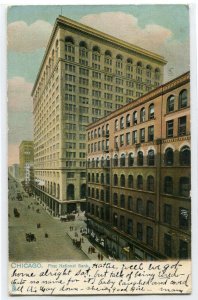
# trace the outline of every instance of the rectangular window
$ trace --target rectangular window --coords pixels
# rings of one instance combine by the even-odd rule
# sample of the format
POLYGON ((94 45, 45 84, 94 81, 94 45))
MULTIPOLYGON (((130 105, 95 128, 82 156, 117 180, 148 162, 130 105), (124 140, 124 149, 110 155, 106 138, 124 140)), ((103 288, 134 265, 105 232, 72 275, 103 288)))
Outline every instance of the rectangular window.
POLYGON ((86 172, 81 172, 80 175, 81 178, 86 178, 86 172))
POLYGON ((130 133, 126 133, 126 145, 130 145, 130 133))
POLYGON ((132 132, 132 143, 135 144, 137 143, 137 130, 136 130, 132 132))
POLYGON ((164 234, 164 254, 169 257, 171 257, 172 253, 172 240, 170 235, 166 234, 164 234))
POLYGON ((179 247, 179 258, 182 259, 187 259, 188 257, 188 243, 186 241, 180 240, 179 247))
POLYGON ((152 247, 153 245, 153 228, 149 226, 147 226, 146 239, 147 244, 152 247))
POLYGON ((95 106, 101 107, 101 100, 93 99, 92 101, 92 105, 95 106))
POLYGON ((145 142, 145 128, 141 129, 140 130, 140 141, 141 143, 145 142))
POLYGON ((166 125, 167 123, 166 127, 167 137, 173 137, 174 127, 174 120, 169 120, 171 121, 167 121, 167 122, 166 125))
POLYGON ((178 135, 181 136, 186 135, 186 116, 184 116, 178 119, 178 135))
POLYGON ((154 126, 149 126, 148 129, 148 141, 153 141, 154 139, 154 126))
POLYGON ((127 232, 128 234, 132 234, 133 232, 133 220, 132 219, 128 219, 127 228, 127 232))
POLYGON ((79 97, 79 102, 82 104, 89 104, 89 99, 85 97, 79 97))
POLYGON ((182 229, 187 230, 189 225, 189 214, 188 209, 180 207, 179 210, 179 228, 182 229))
POLYGON ((68 172, 67 174, 67 178, 74 178, 75 177, 75 173, 73 172, 68 172))
POLYGON ((137 239, 140 241, 144 240, 143 239, 143 227, 141 223, 137 223, 137 239))
POLYGON ((120 135, 120 146, 123 146, 124 144, 124 134, 122 135, 120 135))
POLYGON ((165 204, 164 207, 164 222, 170 225, 171 225, 172 213, 172 206, 167 204, 165 204))

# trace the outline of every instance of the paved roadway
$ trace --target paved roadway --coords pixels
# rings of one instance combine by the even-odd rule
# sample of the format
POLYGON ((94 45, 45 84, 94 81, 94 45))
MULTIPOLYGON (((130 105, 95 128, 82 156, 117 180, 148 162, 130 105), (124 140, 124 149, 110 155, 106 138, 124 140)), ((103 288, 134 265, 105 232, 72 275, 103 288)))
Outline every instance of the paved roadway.
MULTIPOLYGON (((20 184, 13 179, 9 179, 9 259, 12 261, 64 261, 89 260, 88 256, 82 251, 74 246, 71 239, 66 232, 67 230, 68 224, 59 222, 60 220, 52 218, 41 206, 36 203, 33 197, 23 197, 23 201, 16 200, 16 192, 18 191, 22 192, 23 190, 20 184), (30 232, 36 235, 36 241, 27 243, 25 234, 30 232), (19 218, 14 217, 13 211, 16 207, 20 214, 19 218), (41 228, 37 228, 37 223, 41 223, 41 228), (45 233, 49 234, 49 238, 45 238, 45 233), (39 209, 40 213, 36 213, 36 209, 39 209)), ((84 225, 83 221, 72 222, 78 227, 84 225)))

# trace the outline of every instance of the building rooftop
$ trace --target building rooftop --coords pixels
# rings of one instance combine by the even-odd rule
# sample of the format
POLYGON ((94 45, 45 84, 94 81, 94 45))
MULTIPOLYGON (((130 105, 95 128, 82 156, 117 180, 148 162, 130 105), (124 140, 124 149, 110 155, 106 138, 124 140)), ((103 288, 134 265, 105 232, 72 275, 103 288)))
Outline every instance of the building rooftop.
POLYGON ((105 33, 78 22, 70 19, 66 17, 59 15, 59 16, 56 20, 49 40, 46 49, 40 68, 36 78, 35 83, 32 90, 32 96, 33 94, 35 89, 43 66, 50 48, 50 46, 56 31, 59 26, 64 26, 62 27, 74 30, 79 31, 88 35, 93 36, 99 39, 103 42, 108 42, 112 44, 112 45, 116 45, 123 49, 126 49, 130 51, 134 54, 139 54, 143 56, 149 57, 154 60, 163 65, 164 65, 168 62, 164 59, 164 57, 155 53, 134 45, 117 38, 105 33))

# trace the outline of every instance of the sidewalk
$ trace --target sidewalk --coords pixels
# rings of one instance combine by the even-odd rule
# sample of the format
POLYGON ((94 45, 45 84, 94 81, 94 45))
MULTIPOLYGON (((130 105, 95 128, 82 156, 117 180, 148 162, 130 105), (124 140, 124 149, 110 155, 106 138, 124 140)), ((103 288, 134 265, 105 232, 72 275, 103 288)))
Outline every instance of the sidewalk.
MULTIPOLYGON (((81 249, 87 256, 90 260, 95 260, 99 261, 100 260, 107 261, 109 260, 102 250, 98 249, 98 247, 92 245, 85 234, 82 234, 83 231, 86 232, 86 228, 84 223, 81 224, 85 226, 76 226, 77 221, 78 223, 78 218, 77 220, 72 222, 67 222, 67 234, 71 239, 72 240, 77 240, 79 243, 81 240, 81 249), (91 251, 91 248, 94 249, 94 252, 91 251), (72 229, 73 227, 73 231, 72 229)), ((80 215, 79 219, 82 221, 82 217, 80 215)))

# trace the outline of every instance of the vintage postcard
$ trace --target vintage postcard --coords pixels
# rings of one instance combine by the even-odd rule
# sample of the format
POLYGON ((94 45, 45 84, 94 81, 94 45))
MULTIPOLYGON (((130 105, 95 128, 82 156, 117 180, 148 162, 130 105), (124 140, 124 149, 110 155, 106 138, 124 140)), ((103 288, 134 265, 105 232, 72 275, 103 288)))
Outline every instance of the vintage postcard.
POLYGON ((9 295, 118 295, 153 294, 191 294, 191 123, 190 106, 191 100, 189 55, 190 51, 189 6, 181 4, 159 5, 76 5, 12 6, 7 11, 8 63, 8 171, 9 295))

